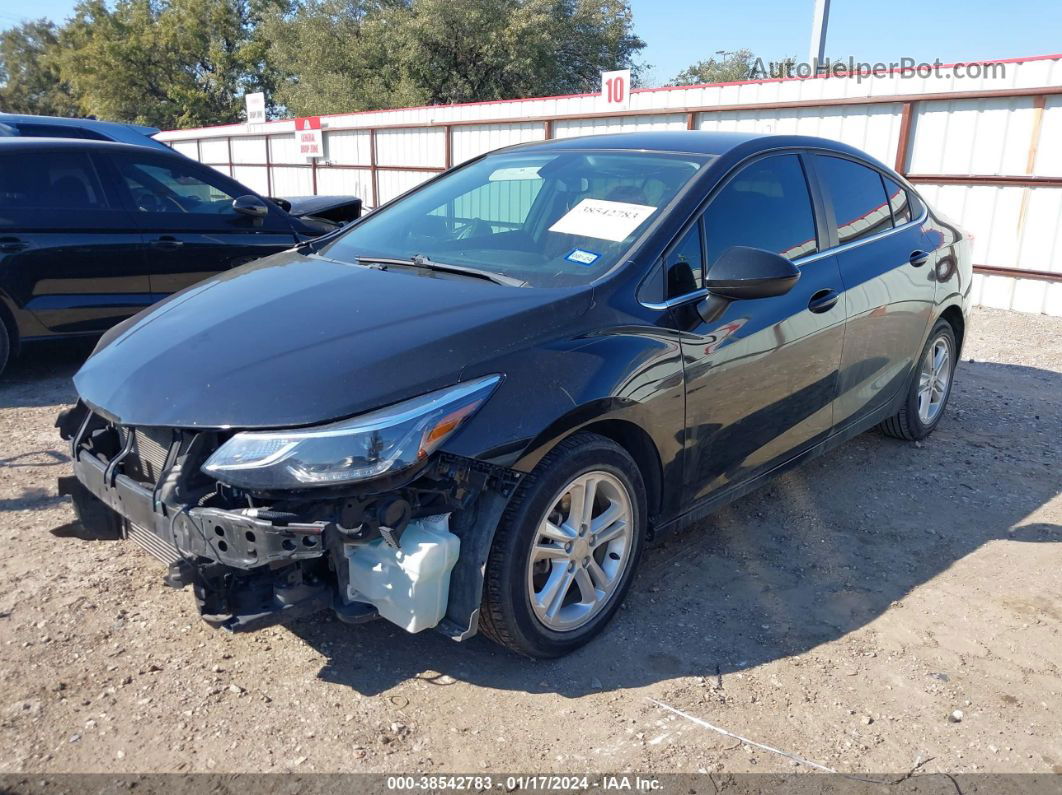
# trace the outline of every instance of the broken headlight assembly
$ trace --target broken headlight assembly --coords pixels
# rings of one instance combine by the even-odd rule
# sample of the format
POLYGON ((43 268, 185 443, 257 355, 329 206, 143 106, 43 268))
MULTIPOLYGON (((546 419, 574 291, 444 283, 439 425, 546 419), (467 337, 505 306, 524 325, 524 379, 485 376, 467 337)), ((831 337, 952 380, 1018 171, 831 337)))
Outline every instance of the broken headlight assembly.
POLYGON ((202 466, 202 471, 221 482, 238 488, 263 491, 337 485, 366 480, 406 469, 426 459, 486 401, 500 382, 502 375, 494 374, 456 385, 335 423, 293 430, 239 432, 219 447, 202 466))

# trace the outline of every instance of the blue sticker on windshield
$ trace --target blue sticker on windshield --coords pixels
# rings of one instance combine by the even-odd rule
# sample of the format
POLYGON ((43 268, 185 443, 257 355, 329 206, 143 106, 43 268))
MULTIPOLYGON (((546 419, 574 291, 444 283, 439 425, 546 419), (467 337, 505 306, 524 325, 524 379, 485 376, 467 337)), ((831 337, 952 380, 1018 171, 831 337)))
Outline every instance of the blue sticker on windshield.
POLYGON ((565 256, 565 260, 578 264, 586 266, 592 265, 601 255, 594 252, 577 248, 573 250, 565 256))

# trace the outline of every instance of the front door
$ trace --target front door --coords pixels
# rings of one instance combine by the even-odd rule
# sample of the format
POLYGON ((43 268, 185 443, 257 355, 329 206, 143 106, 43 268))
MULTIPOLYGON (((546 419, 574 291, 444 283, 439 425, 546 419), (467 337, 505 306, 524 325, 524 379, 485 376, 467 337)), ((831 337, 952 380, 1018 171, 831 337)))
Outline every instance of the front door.
POLYGON ((137 222, 144 233, 152 291, 158 300, 214 274, 291 247, 296 241, 292 230, 280 209, 269 202, 270 212, 265 218, 253 218, 237 213, 232 206, 233 200, 247 191, 207 166, 170 157, 123 152, 111 156, 121 188, 127 192, 127 201, 137 222))
POLYGON ((701 266, 710 277, 712 263, 732 245, 750 246, 782 254, 801 265, 801 277, 787 294, 770 298, 732 301, 718 318, 705 323, 692 300, 672 308, 676 323, 685 334, 682 345, 686 384, 686 474, 691 501, 712 495, 761 475, 824 440, 832 429, 845 322, 841 279, 834 256, 817 256, 820 240, 800 154, 780 154, 762 158, 740 169, 713 198, 701 220, 668 256, 669 285, 691 284, 685 273, 691 261, 695 288, 701 266))
MULTIPOLYGON (((151 303, 150 287, 141 252, 141 235, 128 213, 108 195, 89 155, 72 147, 0 154, 0 290, 5 291, 16 308, 34 320, 40 335, 102 332, 151 303)), ((38 336, 31 328, 28 335, 38 336)))

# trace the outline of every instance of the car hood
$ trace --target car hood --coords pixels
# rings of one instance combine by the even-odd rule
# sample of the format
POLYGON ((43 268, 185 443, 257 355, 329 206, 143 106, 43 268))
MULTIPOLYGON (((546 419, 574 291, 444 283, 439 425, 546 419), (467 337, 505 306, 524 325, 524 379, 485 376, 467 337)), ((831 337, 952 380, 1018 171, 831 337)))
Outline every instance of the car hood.
POLYGON ((566 331, 587 311, 592 289, 568 290, 506 287, 475 279, 405 269, 383 271, 288 251, 215 276, 176 295, 109 331, 73 379, 82 400, 123 425, 260 428, 308 425, 350 416, 483 374, 476 365, 566 331))

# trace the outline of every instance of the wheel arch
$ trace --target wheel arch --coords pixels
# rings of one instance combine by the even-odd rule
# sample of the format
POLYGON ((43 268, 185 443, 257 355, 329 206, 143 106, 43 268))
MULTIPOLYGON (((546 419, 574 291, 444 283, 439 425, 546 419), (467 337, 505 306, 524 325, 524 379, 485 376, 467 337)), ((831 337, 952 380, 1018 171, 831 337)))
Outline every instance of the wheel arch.
POLYGON ((606 400, 593 403, 571 412, 559 419, 535 439, 517 464, 517 469, 529 471, 562 441, 579 432, 592 432, 609 439, 620 445, 633 459, 639 470, 645 486, 648 512, 650 521, 660 512, 663 504, 663 463, 658 445, 641 424, 628 416, 615 416, 618 408, 606 400))
POLYGON ((958 304, 952 304, 944 308, 940 314, 939 318, 948 322, 951 326, 956 338, 957 356, 962 353, 966 329, 966 321, 965 316, 961 308, 958 304))
POLYGON ((13 358, 19 353, 21 344, 18 326, 13 313, 9 305, 9 298, 4 294, 0 292, 0 323, 2 323, 7 333, 9 345, 9 359, 13 358))

